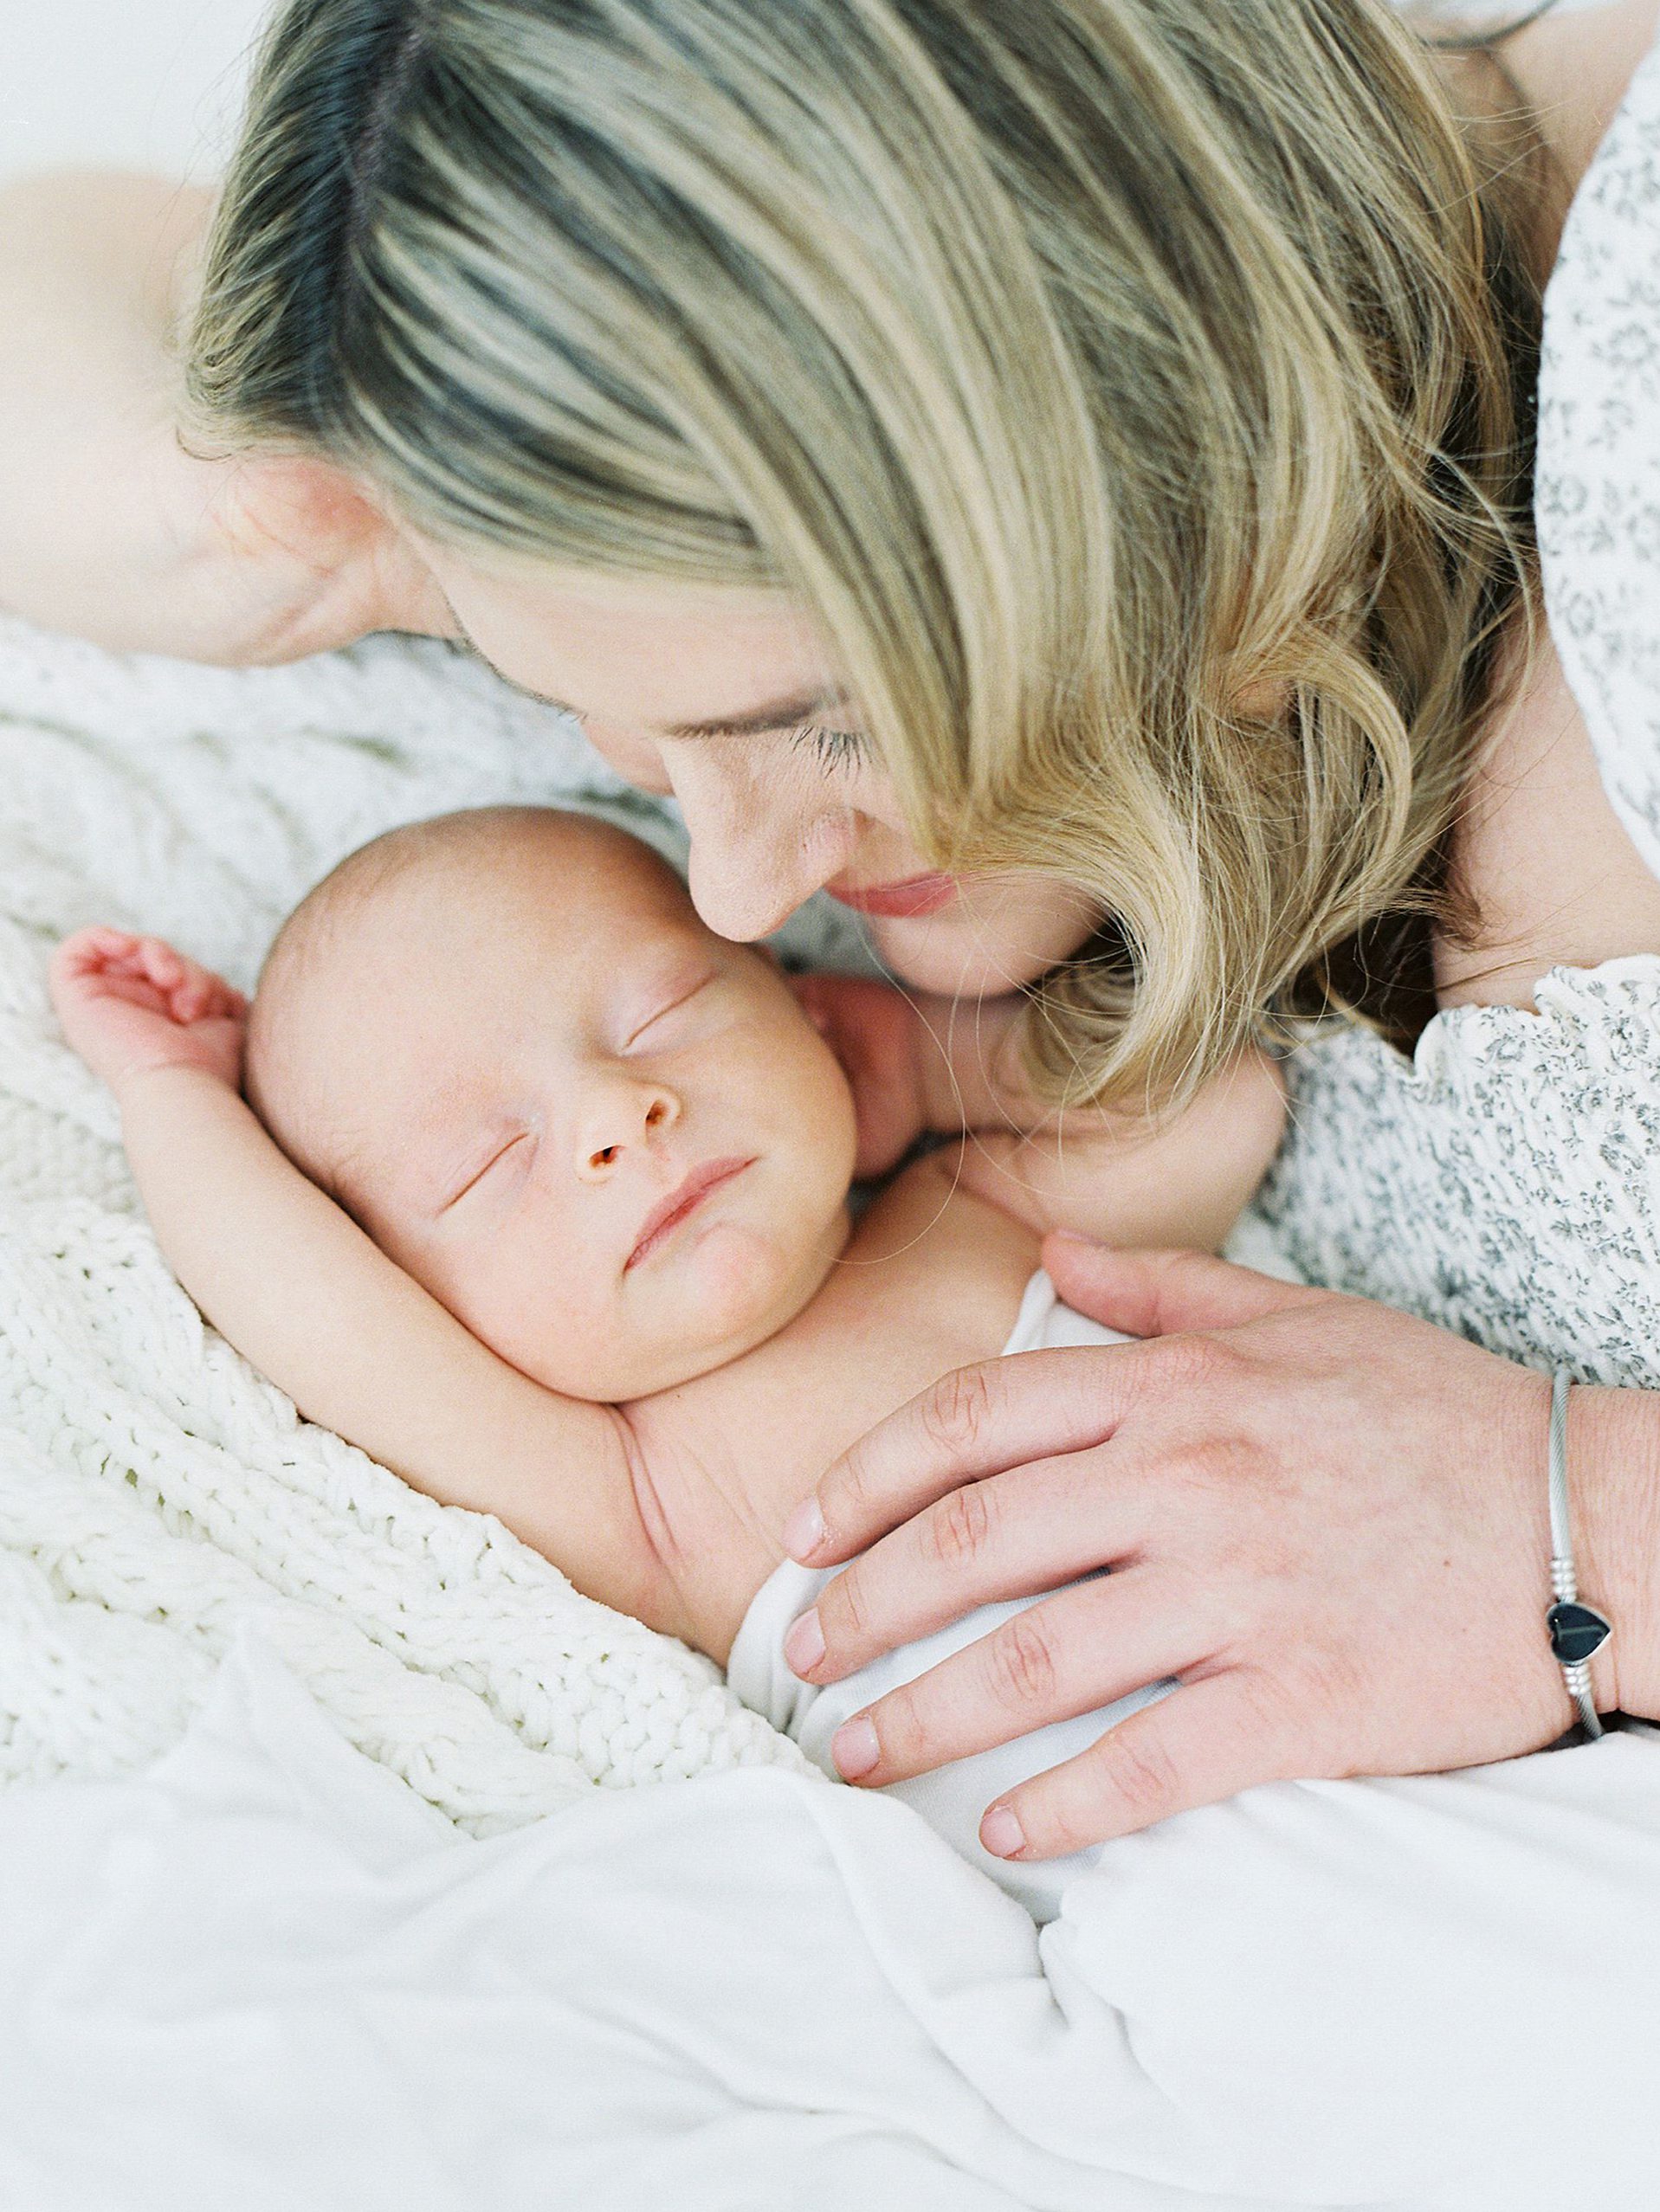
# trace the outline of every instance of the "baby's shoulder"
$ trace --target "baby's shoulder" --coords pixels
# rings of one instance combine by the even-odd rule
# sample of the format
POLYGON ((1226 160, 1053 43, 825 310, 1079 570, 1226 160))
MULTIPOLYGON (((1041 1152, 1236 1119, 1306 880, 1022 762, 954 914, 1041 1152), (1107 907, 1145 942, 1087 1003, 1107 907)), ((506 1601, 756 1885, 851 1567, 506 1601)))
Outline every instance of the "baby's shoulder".
POLYGON ((869 1266, 871 1294, 915 1316, 938 1316, 951 1335, 1001 1345, 1038 1260, 1040 1238, 1027 1226, 962 1186, 960 1145, 953 1143, 911 1164, 874 1198, 862 1217, 849 1255, 869 1266))

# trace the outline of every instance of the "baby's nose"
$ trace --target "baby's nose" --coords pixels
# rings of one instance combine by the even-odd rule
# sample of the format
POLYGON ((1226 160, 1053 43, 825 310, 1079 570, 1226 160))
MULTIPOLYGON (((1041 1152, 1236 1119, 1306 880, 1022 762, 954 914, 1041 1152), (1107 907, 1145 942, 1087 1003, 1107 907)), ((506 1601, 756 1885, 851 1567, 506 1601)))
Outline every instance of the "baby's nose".
POLYGON ((578 1176, 587 1181, 604 1181, 618 1171, 630 1151, 667 1133, 679 1118, 681 1104, 676 1094, 665 1086, 630 1085, 624 1092, 609 1097, 598 1113, 585 1125, 579 1140, 576 1164, 578 1176))

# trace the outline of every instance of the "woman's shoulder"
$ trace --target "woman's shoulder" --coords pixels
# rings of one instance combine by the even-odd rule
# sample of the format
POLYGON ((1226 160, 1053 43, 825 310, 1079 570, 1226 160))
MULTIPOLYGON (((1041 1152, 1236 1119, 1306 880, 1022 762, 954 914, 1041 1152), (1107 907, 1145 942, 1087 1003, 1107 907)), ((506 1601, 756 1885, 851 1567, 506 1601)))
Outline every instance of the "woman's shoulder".
POLYGON ((1536 510, 1547 614, 1566 675, 1592 737, 1607 795, 1651 872, 1660 876, 1660 45, 1640 60, 1619 110, 1597 149, 1569 210, 1547 299, 1541 377, 1536 510))

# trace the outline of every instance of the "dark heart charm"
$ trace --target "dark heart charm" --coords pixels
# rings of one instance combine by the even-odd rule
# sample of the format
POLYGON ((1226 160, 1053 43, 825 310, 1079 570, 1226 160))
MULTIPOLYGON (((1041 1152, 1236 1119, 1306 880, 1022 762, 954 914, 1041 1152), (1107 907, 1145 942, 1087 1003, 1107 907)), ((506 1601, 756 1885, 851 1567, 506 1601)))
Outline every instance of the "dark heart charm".
POLYGON ((1612 1632, 1611 1623, 1595 1609, 1577 1602, 1562 1601, 1551 1607, 1547 1617, 1553 1654, 1561 1665, 1580 1664, 1590 1660, 1608 1640, 1612 1632))

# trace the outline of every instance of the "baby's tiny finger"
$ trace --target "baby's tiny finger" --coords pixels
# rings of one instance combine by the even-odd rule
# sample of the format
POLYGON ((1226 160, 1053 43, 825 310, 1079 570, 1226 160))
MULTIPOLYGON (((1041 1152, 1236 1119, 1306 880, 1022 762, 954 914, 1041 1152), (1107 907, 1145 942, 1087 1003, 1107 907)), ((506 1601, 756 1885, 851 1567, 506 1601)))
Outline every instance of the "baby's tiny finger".
POLYGON ((135 948, 137 941, 131 933, 109 925, 98 925, 90 926, 72 941, 105 956, 130 952, 135 948))
POLYGON ((173 948, 164 941, 154 938, 146 938, 141 942, 140 953, 145 971, 158 986, 165 989, 177 986, 184 977, 184 964, 173 948))

